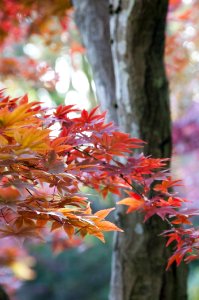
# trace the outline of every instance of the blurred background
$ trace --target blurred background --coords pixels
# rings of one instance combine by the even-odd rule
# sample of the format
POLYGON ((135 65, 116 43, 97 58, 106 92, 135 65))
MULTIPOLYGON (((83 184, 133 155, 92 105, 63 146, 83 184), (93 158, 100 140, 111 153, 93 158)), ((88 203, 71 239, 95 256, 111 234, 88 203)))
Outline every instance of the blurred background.
MULTIPOLYGON (((37 5, 32 9, 30 0, 27 6, 21 5, 21 1, 5 0, 0 2, 0 46, 1 50, 0 65, 0 88, 6 88, 5 92, 13 97, 18 97, 28 93, 30 100, 41 100, 45 106, 52 107, 62 103, 69 104, 74 104, 81 109, 90 109, 97 105, 97 101, 92 73, 87 57, 74 21, 74 13, 68 1, 61 1, 53 6, 42 5, 38 11, 37 5)), ((6 289, 14 300, 26 300, 29 294, 29 300, 47 298, 50 300, 61 299, 80 300, 107 300, 110 277, 112 235, 108 233, 105 246, 93 238, 87 238, 84 243, 77 239, 70 243, 65 241, 62 236, 53 237, 49 243, 27 245, 27 251, 16 249, 8 239, 0 249, 2 271, 0 277, 0 282, 6 289), (13 260, 10 266, 5 262, 13 260), (18 261, 14 261, 16 255, 18 261)), ((170 86, 171 109, 173 124, 173 154, 172 171, 175 177, 183 180, 184 187, 180 189, 181 196, 191 200, 189 205, 193 207, 199 207, 198 197, 199 193, 199 62, 199 0, 170 0, 169 6, 165 63, 170 86)), ((189 300, 199 300, 199 263, 195 262, 189 265, 189 300)), ((94 207, 98 209, 110 206, 113 201, 110 194, 108 199, 94 202, 94 207)), ((92 199, 98 196, 93 194, 92 199)))

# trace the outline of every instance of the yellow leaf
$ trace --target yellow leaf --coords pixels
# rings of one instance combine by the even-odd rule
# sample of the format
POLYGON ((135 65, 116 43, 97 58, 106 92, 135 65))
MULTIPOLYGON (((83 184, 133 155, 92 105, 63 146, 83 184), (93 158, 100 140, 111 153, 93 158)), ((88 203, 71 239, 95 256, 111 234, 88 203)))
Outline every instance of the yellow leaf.
POLYGON ((6 127, 8 126, 12 126, 12 125, 17 123, 18 122, 23 121, 29 117, 35 114, 35 112, 34 111, 30 111, 30 108, 34 105, 31 103, 27 103, 29 104, 24 104, 19 106, 12 111, 9 111, 7 107, 3 109, 1 109, 0 114, 0 121, 1 125, 6 127))
POLYGON ((40 153, 41 152, 48 150, 49 150, 49 139, 48 139, 50 130, 44 129, 38 129, 34 127, 32 128, 20 128, 16 131, 13 134, 13 136, 16 141, 19 145, 19 150, 27 149, 27 148, 40 153))

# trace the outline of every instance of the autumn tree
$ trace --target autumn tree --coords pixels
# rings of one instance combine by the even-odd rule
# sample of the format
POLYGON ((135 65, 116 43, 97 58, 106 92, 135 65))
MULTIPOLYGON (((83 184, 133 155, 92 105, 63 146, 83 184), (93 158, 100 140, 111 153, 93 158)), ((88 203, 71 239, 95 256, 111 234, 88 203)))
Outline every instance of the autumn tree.
MULTIPOLYGON (((56 110, 42 109, 39 102, 28 103, 27 97, 13 99, 4 96, 2 91, 0 95, 1 102, 0 115, 1 124, 0 147, 1 186, 0 193, 1 200, 0 215, 0 238, 16 238, 21 242, 27 239, 43 239, 46 234, 58 230, 64 231, 70 240, 75 235, 83 236, 90 234, 104 241, 103 231, 121 231, 123 230, 104 218, 114 209, 106 209, 93 213, 88 200, 80 189, 84 186, 95 189, 105 198, 109 191, 120 196, 123 189, 127 197, 117 203, 129 206, 127 213, 140 210, 145 214, 145 221, 156 215, 173 226, 163 234, 169 238, 168 245, 173 241, 177 242, 176 252, 169 258, 167 269, 175 262, 179 265, 182 259, 188 260, 199 257, 193 253, 199 248, 197 243, 198 233, 191 228, 187 230, 175 228, 173 224, 188 224, 192 225, 188 218, 194 214, 186 210, 177 211, 185 200, 176 197, 170 190, 171 187, 178 185, 178 180, 173 181, 164 170, 167 163, 167 159, 152 158, 140 155, 134 157, 128 156, 132 151, 143 147, 144 142, 137 138, 131 138, 128 134, 117 131, 112 123, 105 124, 105 113, 99 114, 97 106, 89 113, 85 110, 81 111, 76 117, 71 117, 71 112, 79 112, 72 106, 59 106, 56 110), (60 129, 57 137, 52 127, 56 123, 60 124, 60 129), (122 163, 117 159, 121 156, 126 162, 122 163), (150 196, 152 189, 155 196, 150 196)), ((2 258, 1 264, 15 265, 13 250, 8 257, 2 258)))
MULTIPOLYGON (((168 83, 165 75, 164 60, 165 30, 168 1, 113 1, 74 0, 76 11, 76 20, 80 30, 84 44, 87 49, 88 57, 92 66, 99 100, 103 108, 108 109, 109 118, 114 120, 122 130, 147 141, 144 153, 158 157, 169 157, 171 153, 171 126, 169 106, 168 83)), ((120 209, 117 213, 116 220, 118 225, 124 230, 125 234, 116 234, 113 249, 113 261, 110 300, 155 299, 186 299, 186 270, 178 269, 174 268, 165 274, 164 269, 168 255, 163 243, 157 236, 160 229, 165 228, 161 221, 155 218, 143 225, 139 215, 126 215, 124 210, 120 209)))
MULTIPOLYGON (((0 114, 1 125, 0 146, 1 187, 0 192, 1 201, 0 214, 0 239, 16 239, 21 243, 28 239, 42 239, 51 232, 58 231, 65 232, 70 242, 77 234, 83 238, 89 233, 104 242, 104 231, 121 231, 123 230, 105 219, 114 208, 101 210, 94 213, 86 196, 83 192, 82 187, 88 187, 95 190, 104 197, 110 192, 121 197, 121 190, 125 193, 126 197, 116 203, 120 205, 128 206, 127 214, 140 210, 144 215, 144 223, 150 219, 155 220, 157 216, 165 223, 170 225, 170 228, 161 234, 168 239, 166 247, 175 242, 174 251, 168 261, 167 270, 175 263, 179 266, 183 259, 187 262, 199 258, 199 247, 198 243, 199 231, 193 227, 190 217, 199 214, 198 210, 190 210, 183 207, 184 199, 178 197, 170 189, 181 184, 178 180, 173 180, 165 169, 168 159, 147 157, 142 154, 131 156, 136 150, 143 148, 144 142, 137 138, 131 138, 128 134, 117 131, 112 123, 105 124, 105 113, 98 113, 98 106, 89 113, 84 109, 75 117, 71 116, 72 112, 79 112, 71 105, 58 107, 52 110, 42 109, 39 102, 28 103, 28 97, 16 98, 5 97, 1 91, 0 96, 1 103, 0 114), (59 124, 60 128, 57 136, 53 129, 53 124, 59 124), (190 228, 177 227, 186 223, 190 228), (122 164, 120 157, 125 160, 122 164)), ((16 260, 18 255, 17 248, 6 249, 7 255, 1 250, 1 264, 10 267, 19 272, 20 260, 16 260)))
MULTIPOLYGON (((162 171, 156 172, 163 167, 168 169, 168 160, 154 159, 137 154, 134 158, 128 157, 134 147, 138 151, 143 144, 141 140, 130 138, 128 134, 121 133, 110 124, 104 124, 105 114, 98 114, 96 108, 89 113, 83 110, 77 118, 69 118, 70 112, 77 112, 75 108, 60 106, 53 112, 42 110, 39 103, 28 104, 27 98, 11 99, 2 96, 1 111, 1 147, 2 181, 1 236, 17 236, 22 240, 28 236, 40 238, 44 227, 53 231, 61 229, 65 231, 69 238, 78 233, 83 236, 88 233, 103 239, 102 231, 124 229, 125 233, 116 235, 114 248, 111 299, 117 300, 144 299, 186 299, 185 275, 180 274, 181 270, 173 266, 165 273, 167 259, 170 254, 161 238, 157 236, 161 231, 170 228, 165 234, 169 239, 167 245, 176 240, 177 246, 174 253, 169 260, 168 267, 174 262, 180 263, 183 258, 188 261, 196 258, 198 232, 193 229, 174 228, 174 224, 191 224, 188 217, 193 215, 193 211, 178 211, 184 201, 175 197, 170 189, 179 184, 162 171), (93 215, 87 200, 78 192, 81 184, 95 189, 105 197, 109 191, 121 196, 122 188, 128 196, 118 203, 129 206, 127 212, 141 210, 145 215, 145 225, 141 215, 126 215, 126 210, 122 205, 117 214, 118 227, 103 219, 111 210, 98 212, 93 215), (58 138, 52 138, 51 125, 58 122, 61 127, 58 138), (41 193, 41 188, 47 185, 49 191, 41 193), (122 156, 123 160, 118 160, 115 156, 122 156)), ((93 70, 96 83, 98 96, 103 108, 108 109, 108 120, 114 120, 122 130, 147 141, 144 154, 163 158, 171 156, 170 120, 168 94, 168 86, 163 63, 165 24, 167 9, 167 1, 109 1, 82 1, 74 0, 76 11, 76 20, 81 32, 93 70)), ((26 17, 32 16, 32 11, 40 9, 40 13, 36 14, 36 27, 31 23, 33 32, 46 27, 48 6, 39 2, 13 1, 5 2, 9 14, 8 22, 3 18, 1 37, 7 38, 7 28, 20 21, 22 16, 14 13, 21 8, 26 17)), ((63 12, 60 6, 52 5, 51 10, 52 14, 57 13, 63 19, 63 12)), ((63 6, 64 10, 72 6, 68 0, 63 6)), ((172 5, 178 5, 180 1, 172 1, 172 5)))

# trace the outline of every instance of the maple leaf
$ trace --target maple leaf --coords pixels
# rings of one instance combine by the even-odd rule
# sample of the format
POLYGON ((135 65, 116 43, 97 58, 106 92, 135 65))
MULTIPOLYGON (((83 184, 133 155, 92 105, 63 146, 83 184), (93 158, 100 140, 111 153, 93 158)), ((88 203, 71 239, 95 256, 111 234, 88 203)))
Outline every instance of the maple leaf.
POLYGON ((192 225, 192 222, 188 219, 189 218, 183 215, 182 215, 178 214, 180 215, 177 214, 176 218, 170 223, 175 224, 183 224, 192 225))
POLYGON ((102 215, 106 215, 112 210, 109 210, 105 211, 104 209, 101 215, 99 211, 97 215, 95 212, 95 218, 92 219, 93 225, 91 226, 88 225, 87 227, 83 228, 83 232, 82 230, 83 236, 87 233, 87 232, 92 235, 93 235, 99 239, 103 242, 105 242, 104 238, 103 231, 115 231, 124 232, 114 224, 112 222, 106 221, 103 218, 102 220, 102 215), (100 217, 97 216, 99 215, 100 217), (86 232, 85 230, 86 228, 86 232))
POLYGON ((183 185, 178 183, 182 181, 180 180, 172 180, 171 178, 167 178, 167 179, 162 181, 160 184, 156 184, 154 188, 155 191, 159 191, 166 194, 168 193, 168 189, 175 186, 181 186, 183 185))
POLYGON ((170 257, 168 261, 168 263, 166 269, 167 271, 173 263, 176 262, 177 266, 179 266, 179 264, 180 264, 182 260, 184 255, 180 253, 176 253, 170 257))
POLYGON ((106 198, 109 192, 117 195, 120 196, 121 194, 120 188, 117 186, 112 185, 114 184, 108 184, 100 190, 101 195, 102 193, 103 198, 106 198))
POLYGON ((117 204, 123 204, 129 206, 128 211, 127 209, 127 213, 129 213, 140 209, 144 207, 145 203, 145 200, 140 196, 138 194, 132 193, 132 196, 130 197, 125 198, 117 202, 117 204))
POLYGON ((43 129, 41 130, 37 128, 33 127, 31 128, 21 128, 14 132, 14 136, 13 136, 17 143, 19 144, 18 149, 16 149, 16 153, 22 153, 28 149, 29 151, 31 150, 40 153, 42 153, 49 149, 49 140, 48 142, 49 130, 47 129, 43 129))
MULTIPOLYGON (((173 255, 168 262, 168 267, 175 261, 179 264, 182 259, 189 261, 196 258, 195 252, 199 251, 199 232, 193 228, 185 229, 174 225, 191 224, 189 217, 199 214, 197 209, 181 209, 182 205, 187 200, 172 196, 169 189, 180 185, 178 180, 172 180, 166 167, 168 159, 149 158, 140 153, 133 157, 129 156, 133 150, 143 146, 143 141, 131 137, 127 134, 116 131, 113 125, 104 123, 105 113, 97 113, 97 107, 89 112, 83 110, 78 118, 70 118, 69 114, 76 109, 71 106, 60 106, 54 113, 47 110, 41 110, 38 102, 29 104, 27 97, 19 99, 12 99, 3 96, 1 92, 2 101, 0 105, 0 185, 0 236, 17 238, 23 240, 29 238, 40 238, 48 231, 55 235, 60 231, 69 237, 65 240, 72 242, 74 236, 78 234, 83 237, 89 234, 94 236, 104 242, 104 231, 123 231, 113 223, 105 219, 113 209, 106 209, 93 213, 87 198, 80 194, 80 188, 85 187, 93 188, 105 197, 109 192, 120 195, 122 190, 129 196, 117 202, 128 206, 127 213, 141 210, 144 214, 144 222, 155 214, 172 226, 172 230, 163 233, 168 239, 167 246, 173 242, 176 243, 173 255), (60 136, 53 139, 51 126, 56 122, 60 123, 60 136), (121 156, 125 156, 126 163, 122 163, 117 159, 121 156)), ((59 250, 67 246, 68 241, 57 245, 59 250)))
POLYGON ((42 240, 43 240, 40 233, 39 232, 35 230, 35 226, 24 226, 20 228, 17 228, 9 225, 5 225, 0 227, 0 234, 1 238, 6 237, 14 237, 19 239, 23 241, 28 238, 36 238, 42 240))
POLYGON ((21 125, 22 125, 28 121, 26 120, 28 120, 34 124, 36 122, 38 122, 38 120, 35 116, 35 111, 33 110, 32 112, 31 108, 32 108, 37 104, 39 104, 36 102, 34 103, 29 103, 23 104, 18 107, 17 107, 12 111, 9 110, 8 107, 2 108, 0 111, 0 121, 1 127, 8 128, 12 126, 21 125))
POLYGON ((72 240, 73 234, 74 236, 75 231, 74 227, 70 224, 66 222, 63 226, 64 230, 67 234, 70 240, 71 238, 72 240))
POLYGON ((71 150, 73 146, 71 145, 69 145, 65 144, 66 140, 66 137, 60 137, 53 139, 50 143, 50 148, 54 150, 55 153, 59 153, 65 151, 71 150))
POLYGON ((57 118, 61 120, 63 119, 64 120, 68 117, 67 115, 72 112, 79 112, 79 109, 77 109, 73 106, 75 105, 66 105, 68 106, 59 105, 56 109, 55 113, 54 111, 53 114, 56 118, 57 118))
POLYGON ((107 218, 107 215, 110 215, 108 214, 116 208, 110 208, 108 209, 104 209, 96 212, 94 215, 98 217, 100 220, 105 219, 106 216, 107 218))
POLYGON ((90 113, 84 109, 83 111, 82 109, 81 116, 77 118, 74 118, 74 121, 76 121, 80 124, 79 125, 83 123, 83 124, 87 123, 88 124, 93 125, 99 122, 102 122, 104 119, 106 114, 105 112, 101 114, 98 114, 97 116, 96 111, 98 110, 99 106, 98 106, 94 108, 90 111, 90 113))

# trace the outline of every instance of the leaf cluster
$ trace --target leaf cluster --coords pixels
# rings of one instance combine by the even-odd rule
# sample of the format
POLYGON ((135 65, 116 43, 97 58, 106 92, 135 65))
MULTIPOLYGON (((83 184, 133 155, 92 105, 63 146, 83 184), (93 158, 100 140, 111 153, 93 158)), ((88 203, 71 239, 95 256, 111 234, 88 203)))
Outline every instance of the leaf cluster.
POLYGON ((144 222, 156 214, 171 227, 162 234, 169 238, 168 244, 175 240, 177 244, 174 254, 169 260, 168 267, 174 260, 178 263, 185 257, 186 262, 198 257, 198 237, 197 230, 193 228, 189 217, 198 214, 198 210, 182 208, 186 200, 179 197, 173 191, 173 187, 181 185, 179 180, 173 180, 166 169, 168 160, 149 157, 139 154, 132 155, 134 150, 144 147, 144 142, 125 133, 119 132, 112 123, 105 124, 105 113, 100 113, 98 106, 89 112, 85 110, 80 111, 72 105, 64 106, 62 105, 54 109, 42 109, 39 102, 28 102, 27 96, 18 99, 12 99, 5 97, 2 90, 0 94, 0 232, 0 238, 12 237, 22 240, 29 238, 43 239, 47 232, 52 232, 58 229, 66 233, 69 239, 73 238, 77 234, 83 237, 88 234, 92 235, 104 241, 103 231, 123 231, 115 225, 105 219, 113 209, 106 209, 93 213, 86 195, 82 191, 82 187, 88 187, 97 191, 105 198, 109 192, 120 196, 122 190, 129 196, 117 202, 128 206, 127 214, 140 209, 144 215, 144 222), (52 130, 55 124, 60 127, 58 131, 52 130), (191 226, 188 230, 181 226, 185 224, 191 226), (122 163, 120 157, 124 158, 122 163))

